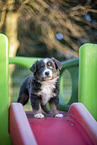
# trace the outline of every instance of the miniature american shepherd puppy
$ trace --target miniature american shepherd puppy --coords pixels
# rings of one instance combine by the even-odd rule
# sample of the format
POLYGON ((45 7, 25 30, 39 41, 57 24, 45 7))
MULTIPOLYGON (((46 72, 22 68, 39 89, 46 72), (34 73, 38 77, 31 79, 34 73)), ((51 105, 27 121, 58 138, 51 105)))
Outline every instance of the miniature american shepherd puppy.
POLYGON ((47 113, 52 113, 54 117, 59 117, 59 118, 63 117, 63 115, 59 113, 58 108, 59 100, 58 96, 59 92, 59 70, 61 70, 62 66, 60 62, 54 58, 44 58, 46 59, 37 60, 30 68, 30 70, 34 73, 32 74, 26 78, 21 86, 18 99, 17 102, 22 103, 20 104, 25 105, 28 101, 30 98, 32 109, 33 109, 34 117, 37 118, 44 118, 44 116, 42 113, 42 109, 47 113), (49 110, 47 106, 46 106, 49 101, 50 108, 49 110))

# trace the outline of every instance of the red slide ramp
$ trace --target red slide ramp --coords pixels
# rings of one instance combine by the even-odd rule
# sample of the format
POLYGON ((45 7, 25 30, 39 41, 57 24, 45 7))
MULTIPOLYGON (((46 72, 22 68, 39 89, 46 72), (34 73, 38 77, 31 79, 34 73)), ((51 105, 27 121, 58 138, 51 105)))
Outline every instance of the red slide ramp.
POLYGON ((46 117, 43 119, 37 119, 33 118, 33 116, 31 112, 27 112, 27 116, 24 110, 22 105, 18 103, 14 103, 10 105, 9 127, 11 137, 13 145, 37 145, 35 144, 42 145, 97 145, 97 123, 96 121, 88 111, 83 104, 79 103, 73 103, 70 108, 67 114, 65 112, 63 118, 46 117))

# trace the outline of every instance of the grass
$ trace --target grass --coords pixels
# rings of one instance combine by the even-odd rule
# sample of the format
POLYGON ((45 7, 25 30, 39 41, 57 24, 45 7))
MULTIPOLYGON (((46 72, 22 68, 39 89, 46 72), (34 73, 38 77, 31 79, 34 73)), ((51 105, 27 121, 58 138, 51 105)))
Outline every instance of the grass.
MULTIPOLYGON (((15 65, 15 68, 12 75, 11 82, 12 80, 12 83, 11 87, 12 85, 10 92, 11 92, 10 99, 10 103, 17 102, 17 100, 19 93, 20 87, 24 79, 25 78, 29 75, 31 74, 30 70, 29 70, 24 67, 19 65, 15 65)), ((24 106, 24 109, 27 110, 31 110, 31 108, 30 101, 27 103, 28 104, 24 106)))

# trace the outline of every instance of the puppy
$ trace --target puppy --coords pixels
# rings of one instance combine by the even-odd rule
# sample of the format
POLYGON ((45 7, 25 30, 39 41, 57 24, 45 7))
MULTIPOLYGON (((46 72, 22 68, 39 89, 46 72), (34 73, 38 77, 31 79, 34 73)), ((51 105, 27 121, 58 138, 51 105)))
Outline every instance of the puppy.
POLYGON ((59 70, 61 70, 62 66, 60 62, 54 58, 46 58, 39 61, 38 60, 32 65, 30 69, 30 70, 34 73, 26 78, 21 86, 18 99, 17 102, 22 103, 22 105, 25 105, 28 101, 29 97, 30 98, 31 104, 33 111, 35 119, 36 118, 44 118, 44 115, 42 114, 42 110, 43 109, 46 113, 48 113, 52 112, 53 116, 58 117, 63 117, 63 115, 59 113, 58 108, 59 100, 58 96, 59 92, 59 70), (50 111, 46 105, 48 103, 48 101, 51 109, 50 111))

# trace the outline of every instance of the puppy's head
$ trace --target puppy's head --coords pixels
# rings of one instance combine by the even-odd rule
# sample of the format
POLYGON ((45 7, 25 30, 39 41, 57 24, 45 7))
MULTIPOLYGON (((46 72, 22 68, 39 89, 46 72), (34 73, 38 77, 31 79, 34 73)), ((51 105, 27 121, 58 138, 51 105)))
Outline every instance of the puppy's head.
POLYGON ((62 66, 62 65, 59 61, 54 58, 49 59, 51 58, 46 58, 44 59, 43 59, 39 61, 37 60, 32 66, 31 68, 30 66, 30 70, 34 73, 34 75, 38 80, 42 81, 53 80, 55 77, 56 79, 59 74, 59 70, 61 70, 62 66))

